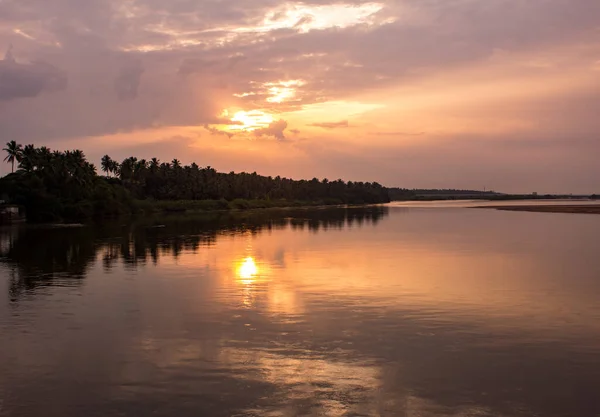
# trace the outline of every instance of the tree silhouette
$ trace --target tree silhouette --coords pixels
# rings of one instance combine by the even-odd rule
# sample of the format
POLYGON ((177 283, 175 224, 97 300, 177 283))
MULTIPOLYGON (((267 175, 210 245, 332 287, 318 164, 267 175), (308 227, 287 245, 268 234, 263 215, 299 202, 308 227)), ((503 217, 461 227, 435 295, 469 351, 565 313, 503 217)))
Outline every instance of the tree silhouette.
POLYGON ((259 175, 255 172, 227 173, 218 172, 210 166, 202 167, 195 163, 184 166, 177 158, 168 163, 161 163, 157 157, 149 161, 132 156, 125 159, 119 164, 106 154, 101 159, 101 169, 107 176, 98 176, 94 165, 88 161, 82 150, 52 151, 46 147, 24 146, 9 141, 5 150, 9 153, 6 160, 11 163, 18 162, 18 169, 14 174, 0 179, 0 186, 11 202, 24 206, 29 220, 52 221, 66 218, 73 219, 132 212, 140 207, 156 208, 161 207, 165 210, 181 211, 191 206, 206 210, 239 209, 308 205, 365 204, 389 202, 388 190, 375 182, 350 182, 313 179, 309 181, 259 175), (137 203, 132 200, 172 201, 187 201, 179 205, 137 203), (202 199, 203 204, 191 204, 202 199))
POLYGON ((20 162, 22 154, 22 145, 18 144, 14 140, 7 143, 5 148, 2 150, 8 153, 4 161, 12 164, 12 171, 14 174, 14 169, 15 161, 20 162))
MULTIPOLYGON (((243 200, 318 202, 325 204, 344 204, 379 203, 388 201, 387 189, 376 183, 334 181, 314 179, 309 181, 303 180, 298 181, 278 176, 274 178, 259 175, 255 172, 251 173, 220 173, 209 166, 203 168, 194 162, 184 167, 178 159, 174 159, 169 163, 161 163, 156 157, 148 161, 130 157, 122 161, 120 178, 124 187, 137 199, 172 200, 223 200, 230 201, 243 200)), ((246 204, 239 201, 240 208, 245 208, 246 204)))
POLYGON ((101 170, 107 174, 107 176, 113 172, 113 160, 108 155, 104 155, 101 160, 101 170))
POLYGON ((126 207, 128 196, 121 186, 107 183, 103 178, 97 176, 95 166, 87 161, 85 155, 81 150, 65 151, 52 151, 46 147, 37 148, 33 145, 28 145, 23 148, 19 145, 8 143, 7 147, 18 163, 18 170, 13 174, 0 179, 0 189, 9 196, 10 202, 24 207, 29 221, 53 221, 66 218, 73 219, 87 218, 95 214, 116 214, 127 211, 126 207))

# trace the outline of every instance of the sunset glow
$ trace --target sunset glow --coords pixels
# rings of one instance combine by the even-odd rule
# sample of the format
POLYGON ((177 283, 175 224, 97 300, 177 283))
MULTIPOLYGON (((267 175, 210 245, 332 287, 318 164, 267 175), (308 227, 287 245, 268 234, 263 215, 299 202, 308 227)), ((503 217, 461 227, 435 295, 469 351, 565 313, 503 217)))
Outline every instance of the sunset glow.
POLYGON ((294 28, 304 33, 314 30, 321 30, 329 28, 344 28, 355 25, 368 22, 374 17, 372 16, 383 8, 383 4, 377 3, 367 3, 360 5, 345 4, 343 3, 327 5, 299 5, 286 3, 278 8, 268 12, 261 24, 253 27, 244 27, 235 29, 236 32, 267 32, 281 29, 294 28))
POLYGON ((322 1, 317 3, 275 2, 268 1, 163 3, 159 8, 149 0, 126 1, 98 0, 75 10, 57 1, 32 0, 28 2, 0 1, 0 59, 0 101, 0 125, 5 136, 20 142, 69 149, 75 141, 95 163, 107 152, 100 144, 111 143, 110 155, 119 160, 134 154, 144 158, 181 159, 183 163, 200 162, 227 172, 240 170, 299 178, 336 178, 376 181, 388 186, 479 189, 487 187, 508 192, 597 192, 600 167, 593 158, 600 150, 599 34, 600 4, 594 0, 523 2, 508 8, 506 0, 468 1, 322 1))
POLYGON ((294 98, 296 94, 296 87, 299 87, 305 84, 303 80, 290 80, 292 81, 287 81, 275 83, 267 83, 265 84, 271 97, 267 98, 267 102, 274 103, 280 103, 284 102, 294 98))
POLYGON ((228 129, 233 131, 238 130, 243 130, 250 131, 268 126, 274 120, 272 116, 263 112, 258 110, 252 111, 239 111, 235 113, 231 119, 232 122, 236 122, 239 124, 233 124, 227 127, 228 129))
POLYGON ((0 416, 239 416, 600 417, 600 323, 600 258, 597 253, 600 225, 600 0, 0 0, 0 330, 0 416))

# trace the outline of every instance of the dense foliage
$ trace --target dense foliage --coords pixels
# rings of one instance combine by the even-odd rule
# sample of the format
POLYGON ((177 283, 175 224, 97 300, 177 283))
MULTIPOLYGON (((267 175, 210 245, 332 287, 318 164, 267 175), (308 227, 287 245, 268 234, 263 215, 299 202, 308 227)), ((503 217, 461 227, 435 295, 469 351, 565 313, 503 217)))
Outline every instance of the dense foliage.
POLYGON ((82 151, 78 150, 61 152, 31 145, 23 147, 12 140, 4 149, 8 155, 5 160, 13 166, 13 172, 0 180, 0 192, 4 200, 23 206, 30 221, 51 221, 61 219, 82 219, 94 216, 111 216, 129 212, 138 207, 184 208, 217 209, 266 207, 308 204, 356 204, 389 202, 388 190, 377 183, 333 181, 313 179, 309 181, 261 176, 255 173, 220 173, 210 167, 201 168, 195 163, 185 167, 176 159, 168 163, 154 158, 148 161, 130 157, 119 163, 108 156, 102 158, 101 169, 106 173, 105 177, 97 175, 95 166, 87 161, 82 151), (14 172, 15 161, 18 167, 14 172))
POLYGON ((388 188, 388 192, 391 200, 396 201, 423 200, 435 200, 470 199, 492 199, 504 195, 491 191, 466 190, 456 189, 415 189, 393 188, 388 188))
POLYGON ((95 166, 87 161, 82 151, 52 151, 45 147, 36 148, 32 145, 23 146, 10 142, 5 149, 9 154, 8 162, 17 161, 19 169, 0 180, 0 191, 4 200, 25 207, 28 219, 34 222, 67 219, 82 219, 94 216, 103 216, 116 215, 128 212, 132 204, 129 194, 123 187, 108 182, 96 175, 95 166))
POLYGON ((285 178, 260 176, 256 173, 220 173, 209 166, 201 169, 195 162, 188 166, 184 166, 176 159, 170 162, 161 162, 155 158, 148 161, 130 157, 118 164, 108 156, 102 158, 102 171, 120 179, 125 187, 130 190, 133 196, 140 199, 151 198, 155 200, 214 200, 223 199, 230 201, 237 199, 256 200, 318 201, 325 204, 355 204, 388 202, 389 198, 386 189, 377 183, 333 181, 313 179, 309 181, 305 180, 294 180, 285 178))

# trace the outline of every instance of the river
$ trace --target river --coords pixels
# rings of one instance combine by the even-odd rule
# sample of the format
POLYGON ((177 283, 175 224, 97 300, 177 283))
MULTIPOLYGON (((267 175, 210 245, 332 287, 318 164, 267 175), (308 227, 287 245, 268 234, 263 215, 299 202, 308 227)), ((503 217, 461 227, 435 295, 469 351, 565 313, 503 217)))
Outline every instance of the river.
POLYGON ((0 417, 133 416, 544 416, 598 416, 600 412, 600 259, 600 216, 509 212, 442 205, 437 206, 397 205, 343 209, 282 210, 148 218, 140 221, 71 228, 20 226, 0 230, 0 417))

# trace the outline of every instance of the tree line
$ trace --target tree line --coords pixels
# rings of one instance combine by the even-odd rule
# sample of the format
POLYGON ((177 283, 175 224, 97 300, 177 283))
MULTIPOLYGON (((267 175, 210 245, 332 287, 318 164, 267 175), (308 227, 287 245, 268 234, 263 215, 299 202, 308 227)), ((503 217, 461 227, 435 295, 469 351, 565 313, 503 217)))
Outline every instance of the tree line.
POLYGON ((458 199, 463 198, 469 198, 492 199, 504 195, 493 191, 470 190, 458 189, 417 189, 395 188, 388 188, 388 193, 392 201, 430 200, 458 199))
POLYGON ((389 197, 386 189, 376 182, 345 182, 340 179, 334 181, 313 179, 309 180, 294 180, 280 177, 262 176, 255 173, 221 173, 209 166, 201 167, 194 163, 184 166, 176 158, 169 162, 162 162, 156 158, 148 160, 129 157, 118 163, 106 154, 102 159, 101 168, 107 175, 118 178, 130 191, 135 198, 151 198, 157 200, 209 200, 224 199, 229 201, 237 199, 258 200, 321 201, 325 204, 356 204, 389 202, 389 197))
POLYGON ((201 167, 195 163, 184 165, 177 159, 162 163, 157 157, 148 160, 129 157, 119 163, 106 154, 102 159, 100 167, 105 175, 98 175, 95 165, 89 162, 81 150, 65 151, 53 151, 46 147, 23 146, 13 141, 6 144, 4 150, 7 154, 5 161, 11 165, 13 172, 0 180, 0 192, 5 200, 25 206, 29 220, 42 221, 123 214, 134 210, 138 201, 154 202, 211 201, 219 202, 208 207, 221 209, 312 204, 368 204, 390 202, 388 189, 375 182, 330 181, 326 179, 296 180, 279 177, 263 176, 256 173, 222 173, 209 166, 201 167))
POLYGON ((24 207, 28 221, 37 222, 64 220, 77 220, 97 216, 113 216, 131 212, 132 202, 129 192, 121 186, 107 181, 98 176, 94 164, 88 162, 82 150, 64 151, 54 151, 44 146, 38 148, 33 145, 22 146, 11 140, 3 150, 7 152, 6 161, 12 165, 12 173, 0 179, 0 199, 24 207))

